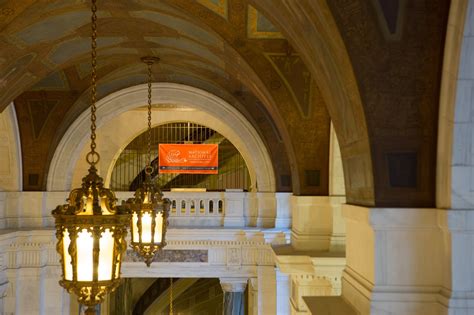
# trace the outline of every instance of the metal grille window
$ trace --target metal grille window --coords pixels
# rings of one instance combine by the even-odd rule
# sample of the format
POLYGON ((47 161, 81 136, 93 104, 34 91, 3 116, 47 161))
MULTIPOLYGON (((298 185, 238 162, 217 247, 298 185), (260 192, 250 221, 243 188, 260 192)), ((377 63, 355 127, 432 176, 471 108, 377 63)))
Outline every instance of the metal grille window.
MULTIPOLYGON (((246 164, 242 156, 232 143, 219 133, 210 128, 190 122, 176 122, 158 126, 152 129, 152 164, 154 168, 153 177, 163 190, 169 190, 173 188, 204 188, 208 191, 221 191, 227 189, 237 189, 248 190, 250 186, 250 178, 246 164), (160 143, 165 144, 169 143, 184 144, 189 143, 200 144, 219 144, 219 175, 191 174, 158 174, 158 147, 160 143)), ((116 162, 112 173, 110 186, 113 191, 135 191, 145 178, 145 173, 147 146, 146 131, 133 140, 121 153, 116 162)))

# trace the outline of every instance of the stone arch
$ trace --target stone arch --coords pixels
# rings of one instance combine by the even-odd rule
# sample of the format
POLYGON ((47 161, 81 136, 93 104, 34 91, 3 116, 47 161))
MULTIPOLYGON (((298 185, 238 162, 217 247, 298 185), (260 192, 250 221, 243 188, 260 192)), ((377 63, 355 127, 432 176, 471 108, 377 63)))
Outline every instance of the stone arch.
POLYGON ((474 167, 474 162, 472 158, 474 151, 474 105, 471 94, 474 86, 474 68, 469 66, 474 58, 474 51, 471 44, 474 40, 474 33, 472 29, 474 22, 472 14, 474 10, 474 1, 470 0, 452 2, 449 16, 445 48, 441 89, 438 130, 436 197, 436 204, 438 208, 453 209, 474 209, 473 181, 474 167))
POLYGON ((0 147, 0 191, 21 191, 23 186, 22 161, 20 136, 14 104, 12 102, 4 111, 0 113, 0 138, 1 142, 0 147))
MULTIPOLYGON (((271 160, 264 144, 257 132, 247 120, 231 105, 219 98, 205 91, 184 85, 169 83, 154 83, 152 87, 153 93, 153 100, 155 104, 178 104, 198 109, 221 124, 209 126, 227 137, 241 153, 246 161, 250 172, 254 174, 260 192, 275 192, 275 179, 271 160)), ((84 151, 89 139, 89 112, 85 111, 74 121, 61 140, 54 154, 48 175, 47 190, 52 191, 69 190, 72 186, 76 166, 81 167, 81 152, 84 151)), ((143 106, 147 101, 146 85, 138 85, 111 94, 99 101, 97 105, 98 128, 122 114, 132 109, 143 106)), ((104 159, 109 161, 109 165, 101 164, 103 176, 105 170, 109 170, 111 159, 104 159)), ((128 136, 127 140, 142 129, 132 130, 128 136)), ((117 143, 117 149, 124 145, 124 143, 117 143)), ((116 155, 118 151, 114 151, 112 155, 116 155)), ((98 145, 100 151, 100 143, 98 145)))
MULTIPOLYGON (((120 114, 112 118, 103 124, 97 131, 97 141, 101 156, 101 159, 98 166, 104 179, 106 186, 109 186, 115 163, 120 154, 131 141, 141 134, 146 131, 145 118, 145 112, 132 110, 120 114), (128 124, 128 128, 113 129, 114 126, 120 126, 128 124)), ((243 156, 246 163, 249 168, 250 177, 253 189, 257 180, 255 161, 250 157, 244 143, 237 133, 230 127, 222 122, 219 118, 209 113, 198 110, 191 111, 168 111, 152 112, 153 127, 169 123, 181 121, 187 121, 207 126, 214 126, 214 130, 226 136, 227 139, 232 142, 243 156)), ((85 157, 89 150, 88 145, 84 145, 74 168, 71 185, 74 187, 79 186, 82 178, 88 169, 88 165, 85 161, 85 157)))
POLYGON ((375 199, 373 169, 367 124, 360 94, 354 72, 346 47, 326 1, 319 0, 284 1, 262 0, 249 0, 276 25, 295 48, 306 64, 320 89, 338 137, 343 163, 347 203, 370 206, 375 205, 375 199))

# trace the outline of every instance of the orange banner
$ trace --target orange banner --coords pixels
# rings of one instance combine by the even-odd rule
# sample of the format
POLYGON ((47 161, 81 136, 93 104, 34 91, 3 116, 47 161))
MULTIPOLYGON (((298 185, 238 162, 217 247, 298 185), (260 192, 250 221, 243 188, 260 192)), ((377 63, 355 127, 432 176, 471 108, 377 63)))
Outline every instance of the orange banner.
POLYGON ((218 144, 159 144, 159 173, 170 173, 193 174, 218 174, 218 144))

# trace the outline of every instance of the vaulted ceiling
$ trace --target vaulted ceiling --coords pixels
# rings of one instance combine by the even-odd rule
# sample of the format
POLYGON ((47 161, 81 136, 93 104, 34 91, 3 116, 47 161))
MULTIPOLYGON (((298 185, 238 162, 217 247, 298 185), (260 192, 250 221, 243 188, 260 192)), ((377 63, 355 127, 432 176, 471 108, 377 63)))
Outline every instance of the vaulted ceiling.
MULTIPOLYGON (((237 108, 256 128, 265 142, 273 162, 278 191, 292 191, 297 194, 324 195, 328 193, 328 163, 330 113, 339 139, 343 161, 348 201, 355 204, 376 205, 432 206, 434 202, 434 185, 439 91, 449 0, 412 1, 402 0, 303 0, 293 1, 259 0, 99 0, 99 97, 146 81, 145 68, 139 58, 146 55, 158 55, 162 60, 154 70, 154 81, 182 83, 203 89, 221 97, 237 108)), ((88 1, 2 0, 0 6, 0 111, 14 100, 19 123, 23 152, 24 189, 29 190, 44 190, 50 160, 57 144, 72 121, 87 108, 90 76, 89 55, 90 14, 88 1)))
MULTIPOLYGON (((313 160, 320 163, 319 169, 327 169, 327 157, 318 150, 322 147, 327 154, 329 127, 329 119, 317 88, 303 62, 288 42, 269 20, 246 1, 209 0, 191 1, 98 1, 99 30, 98 51, 99 98, 118 90, 146 82, 146 68, 140 61, 140 56, 153 55, 161 57, 160 64, 154 70, 154 81, 182 83, 207 90, 234 105, 257 127, 273 156, 280 190, 291 190, 291 171, 287 156, 291 146, 291 123, 303 120, 310 122, 316 117, 321 126, 310 131, 313 137, 321 136, 321 144, 308 154, 316 155, 313 160)), ((90 7, 86 1, 31 1, 20 4, 13 2, 2 5, 3 18, 0 23, 2 48, 0 58, 1 82, 5 82, 0 99, 0 109, 15 100, 21 130, 24 159, 24 188, 29 189, 44 189, 46 172, 55 147, 66 129, 88 105, 90 81, 90 7)), ((328 189, 315 187, 322 194, 328 189)))

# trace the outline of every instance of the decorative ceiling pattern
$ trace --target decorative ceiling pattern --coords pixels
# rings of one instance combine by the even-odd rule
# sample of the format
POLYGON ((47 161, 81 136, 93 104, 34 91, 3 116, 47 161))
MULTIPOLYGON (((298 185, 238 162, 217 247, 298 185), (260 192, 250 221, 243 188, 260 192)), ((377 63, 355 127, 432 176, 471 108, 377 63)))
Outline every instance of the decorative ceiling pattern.
POLYGON ((214 12, 226 19, 228 18, 228 1, 226 0, 197 0, 198 2, 214 12))
POLYGON ((247 33, 249 38, 266 39, 276 39, 276 38, 280 39, 284 38, 283 36, 277 29, 264 15, 257 11, 253 6, 249 5, 247 11, 248 9, 247 20, 247 33))
MULTIPOLYGON (((155 81, 180 83, 203 89, 224 99, 238 108, 261 134, 275 160, 274 164, 279 190, 291 190, 288 150, 304 150, 304 154, 290 154, 302 157, 298 167, 309 168, 303 160, 310 156, 315 157, 308 164, 320 163, 316 168, 325 168, 325 162, 319 163, 325 152, 291 145, 291 139, 299 133, 293 128, 295 124, 307 129, 316 127, 329 130, 329 119, 324 105, 306 67, 297 54, 293 52, 288 42, 272 23, 245 0, 158 0, 105 0, 100 2, 98 14, 98 98, 103 97, 118 90, 146 82, 146 68, 140 61, 140 56, 157 55, 162 60, 154 69, 153 77, 155 81)), ((47 140, 43 134, 37 148, 25 147, 24 171, 38 173, 40 179, 44 177, 56 145, 72 122, 88 107, 90 76, 90 15, 87 1, 64 0, 47 2, 32 1, 24 6, 8 0, 1 8, 14 8, 7 19, 0 21, 0 89, 0 110, 23 93, 27 93, 15 104, 25 120, 29 114, 28 131, 34 138, 43 130, 54 127, 54 134, 47 140), (37 97, 33 92, 58 92, 48 94, 44 104, 59 97, 62 105, 68 108, 54 125, 37 121, 41 115, 35 115, 25 96, 37 97)), ((324 193, 328 188, 323 186, 310 188, 306 193, 324 193)), ((328 139, 313 139, 325 144, 328 139)), ((57 105, 52 111, 58 111, 57 105)))

